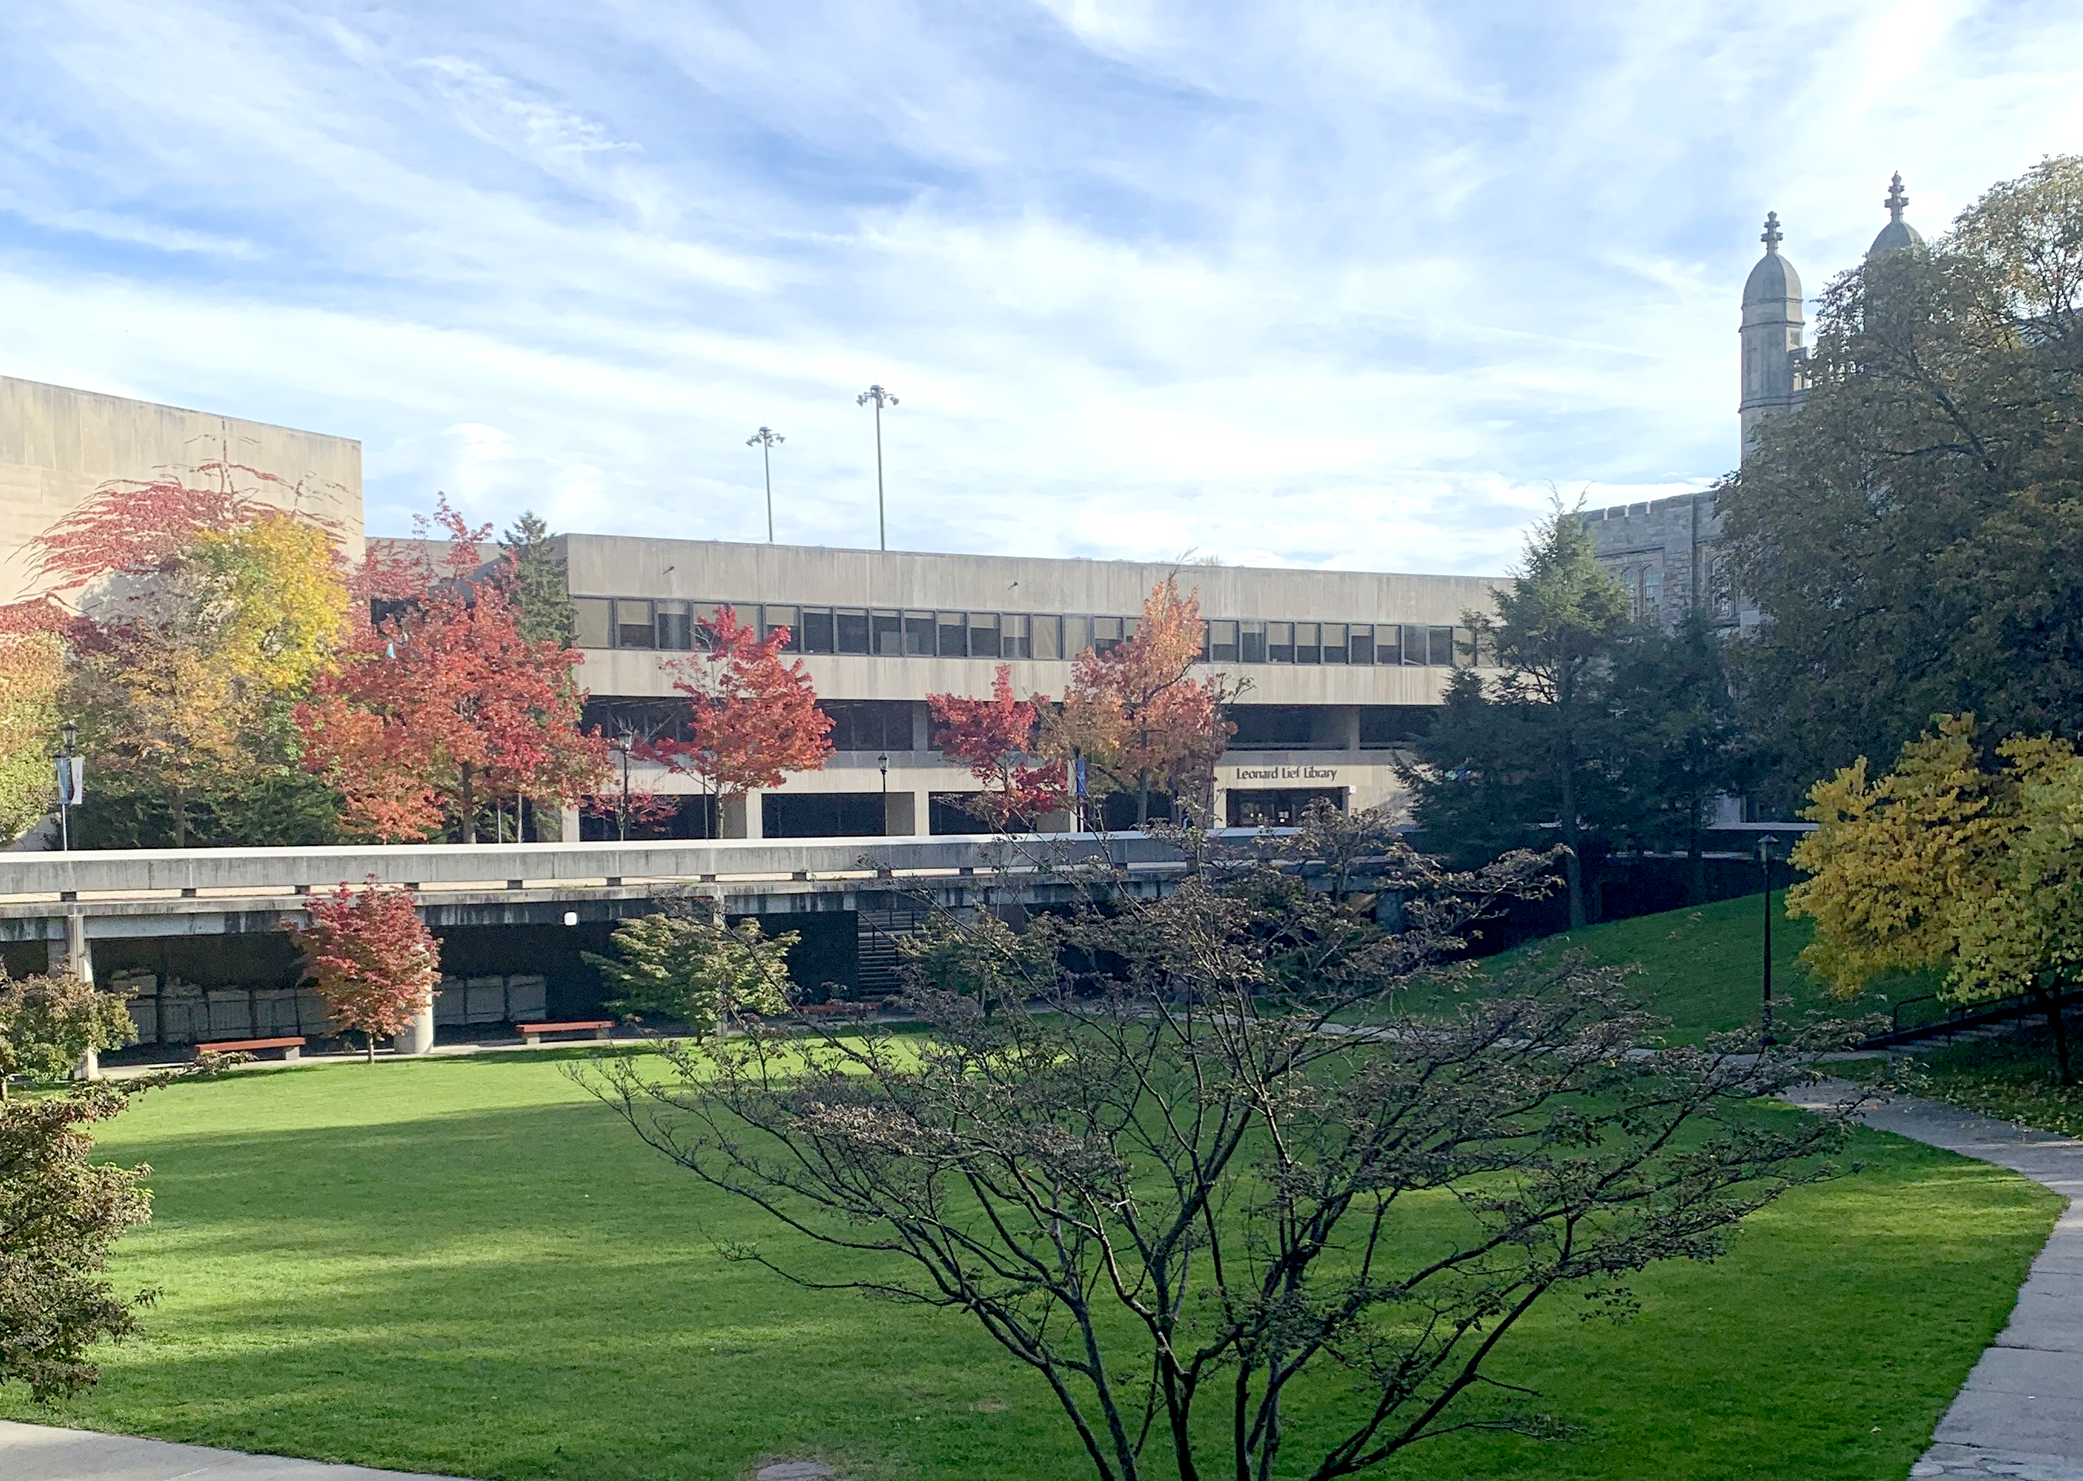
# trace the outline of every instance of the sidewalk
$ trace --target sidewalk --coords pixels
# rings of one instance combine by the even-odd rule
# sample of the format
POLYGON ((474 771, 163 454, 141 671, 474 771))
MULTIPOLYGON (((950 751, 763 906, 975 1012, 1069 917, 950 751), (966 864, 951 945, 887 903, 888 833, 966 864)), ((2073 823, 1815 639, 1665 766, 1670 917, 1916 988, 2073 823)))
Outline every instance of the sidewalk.
MULTIPOLYGON (((2008 1477, 2018 1481, 2083 1481, 2083 1142, 2051 1133, 2027 1130, 1968 1111, 1907 1097, 1891 1097, 1875 1104, 1860 1116, 1865 1125, 2017 1171, 2070 1199, 2020 1291, 2009 1324, 1984 1353, 1939 1425, 1931 1448, 1912 1470, 1912 1478, 2008 1477)), ((1818 1110, 1855 1092, 1847 1082, 1830 1081, 1789 1094, 1789 1101, 1818 1110)))
POLYGON ((260 1455, 109 1434, 0 1421, 0 1476, 7 1481, 455 1481, 357 1466, 260 1455))

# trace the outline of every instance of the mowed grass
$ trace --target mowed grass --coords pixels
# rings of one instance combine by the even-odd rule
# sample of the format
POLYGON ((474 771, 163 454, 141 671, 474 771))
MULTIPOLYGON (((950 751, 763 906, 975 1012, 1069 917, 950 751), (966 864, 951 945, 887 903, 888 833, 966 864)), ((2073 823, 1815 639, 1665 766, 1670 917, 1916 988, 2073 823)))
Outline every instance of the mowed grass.
MULTIPOLYGON (((1671 1021, 1666 1037, 1673 1043, 1698 1043, 1711 1032, 1757 1028, 1763 1005, 1763 894, 1602 924, 1528 943, 1479 964, 1478 976, 1457 991, 1429 985, 1398 996, 1397 1009, 1427 1016, 1452 1011, 1457 1000, 1481 993, 1514 965, 1533 954, 1579 949, 1597 963, 1638 967, 1629 989, 1648 1009, 1671 1021)), ((1839 999, 1808 972, 1798 955, 1813 940, 1813 922, 1785 914, 1783 891, 1773 891, 1773 995, 1775 1022, 1782 1028, 1804 1022, 1813 1011, 1841 1019, 1888 1012, 1892 1000, 1932 992, 1936 984, 1922 976, 1896 975, 1880 980, 1855 999, 1839 999)))
MULTIPOLYGON (((718 1240, 750 1239, 825 1274, 848 1271, 674 1170, 560 1072, 565 1053, 246 1072, 155 1092, 103 1132, 108 1156, 154 1165, 155 1221, 123 1242, 118 1279, 162 1289, 143 1341, 107 1351, 100 1389, 53 1414, 9 1394, 6 1415, 247 1449, 479 1477, 736 1481, 769 1456, 826 1458, 855 1480, 1085 1477, 1087 1466, 1041 1385, 959 1318, 798 1287, 717 1254, 718 1240)), ((1660 1267, 1635 1283, 1644 1306, 1631 1322, 1585 1321, 1581 1302, 1560 1297, 1507 1340, 1494 1375, 1541 1390, 1537 1407, 1578 1428, 1561 1441, 1472 1433, 1425 1444, 1378 1474, 1414 1478, 1900 1480, 1985 1343, 2000 1329, 2059 1200, 2010 1173, 1866 1132, 1851 1149, 1860 1171, 1792 1195, 1753 1220, 1719 1264, 1660 1267)), ((1305 1395, 1293 1431, 1298 1466, 1314 1424, 1352 1397, 1334 1382, 1305 1395)))

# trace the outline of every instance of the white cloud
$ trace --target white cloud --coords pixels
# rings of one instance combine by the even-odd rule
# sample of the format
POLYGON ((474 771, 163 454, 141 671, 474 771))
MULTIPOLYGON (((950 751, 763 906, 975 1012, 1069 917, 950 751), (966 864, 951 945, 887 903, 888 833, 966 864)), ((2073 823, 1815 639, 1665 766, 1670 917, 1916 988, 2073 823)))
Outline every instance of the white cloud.
POLYGON ((760 538, 765 526, 753 426, 776 426, 775 509, 781 538, 864 544, 875 537, 872 424, 852 395, 872 379, 905 398, 885 423, 893 544, 1171 558, 1190 547, 1233 561, 1498 572, 1555 486, 1614 503, 1698 488, 1734 460, 1735 305, 1764 209, 1778 208, 1811 289, 1871 239, 1889 170, 1902 168, 1927 233, 1994 180, 2083 141, 2083 20, 2053 6, 1824 0, 1793 15, 1660 0, 1597 8, 1308 3, 1278 8, 1068 0, 963 15, 870 0, 566 6, 543 0, 375 12, 337 0, 58 0, 0 41, 0 204, 18 225, 0 243, 10 334, 0 370, 361 437, 373 528, 397 531, 442 488, 480 521, 535 507, 559 527, 760 538))

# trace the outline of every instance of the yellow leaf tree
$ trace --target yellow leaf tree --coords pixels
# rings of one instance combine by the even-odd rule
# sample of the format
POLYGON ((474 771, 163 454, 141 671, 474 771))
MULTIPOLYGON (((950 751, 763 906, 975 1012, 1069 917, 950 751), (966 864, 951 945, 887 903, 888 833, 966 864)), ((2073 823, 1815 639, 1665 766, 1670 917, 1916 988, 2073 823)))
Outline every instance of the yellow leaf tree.
POLYGON ((63 644, 57 628, 58 613, 40 602, 0 610, 0 843, 14 839, 49 813, 55 796, 55 779, 51 759, 59 722, 57 696, 63 677, 63 644))
POLYGON ((1870 782, 1866 757, 1813 786, 1804 816, 1820 824, 1793 851, 1793 862, 1812 876, 1788 891, 1787 912, 1816 920, 1816 937, 1802 957, 1840 995, 1851 996, 1879 971, 1949 968, 1958 953, 1956 911, 1962 902, 1984 900, 1997 888, 1997 867, 2019 824, 2019 796, 2025 783, 2063 765, 2073 754, 2065 742, 2018 738, 1998 748, 2008 764, 1998 772, 1984 769, 1975 741, 1973 715, 1939 716, 1934 730, 1904 745, 1894 770, 1870 782))
POLYGON ((1993 889, 1959 900, 1952 915, 1959 948, 1948 979, 1954 995, 1968 1001, 2025 993, 2034 996, 2047 1016, 2061 1084, 2074 1084, 2070 1050, 2059 1001, 2063 989, 2076 983, 2083 968, 2083 760, 2042 768, 2020 786, 2015 827, 1995 871, 1993 889))

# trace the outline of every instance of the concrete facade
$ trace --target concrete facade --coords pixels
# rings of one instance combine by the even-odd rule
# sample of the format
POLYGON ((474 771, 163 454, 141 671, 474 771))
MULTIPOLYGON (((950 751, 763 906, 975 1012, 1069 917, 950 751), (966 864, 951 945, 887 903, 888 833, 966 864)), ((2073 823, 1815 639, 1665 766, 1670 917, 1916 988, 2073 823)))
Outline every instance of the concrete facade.
MULTIPOLYGON (((976 790, 975 780, 930 749, 927 695, 987 696, 1002 663, 1017 693, 1062 696, 1071 680, 1073 655, 1105 632, 1124 633, 1151 590, 1169 577, 1197 596, 1211 632, 1207 672, 1225 674, 1240 694, 1239 716, 1278 711, 1295 732, 1285 743, 1242 730, 1217 771, 1216 819, 1228 818, 1230 792, 1335 794, 1347 807, 1394 806, 1404 793, 1395 769, 1403 757, 1367 716, 1439 705, 1455 668, 1471 663, 1466 616, 1491 609, 1502 578, 1321 571, 895 552, 569 534, 561 539, 571 591, 580 604, 581 679, 612 734, 618 705, 671 702, 674 674, 703 618, 728 603, 743 621, 791 627, 819 699, 838 705, 875 702, 900 715, 869 748, 839 748, 820 771, 791 775, 776 793, 877 795, 887 834, 928 832, 932 797, 976 790), (917 649, 907 623, 987 634, 990 651, 955 656, 917 649), (862 651, 846 652, 843 628, 828 646, 816 636, 819 621, 841 622, 850 613, 862 651)), ((662 794, 694 794, 695 780, 635 763, 631 785, 662 794)), ((763 794, 721 818, 726 836, 763 837, 763 794)))
POLYGON ((112 481, 149 481, 220 459, 287 479, 290 489, 245 481, 255 499, 305 512, 335 528, 350 557, 358 560, 363 546, 361 450, 359 441, 0 376, 0 605, 33 596, 44 588, 30 564, 28 544, 78 506, 97 488, 112 481))

